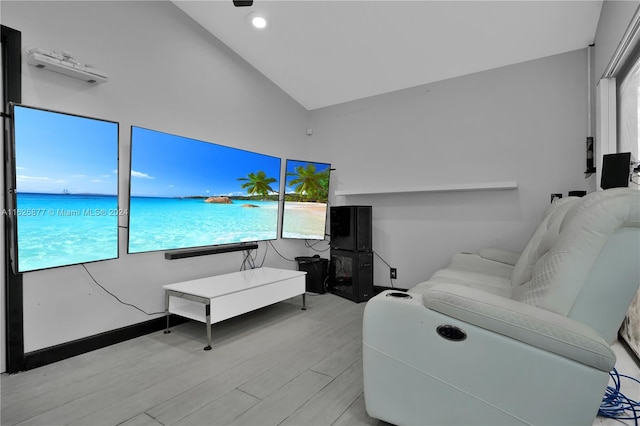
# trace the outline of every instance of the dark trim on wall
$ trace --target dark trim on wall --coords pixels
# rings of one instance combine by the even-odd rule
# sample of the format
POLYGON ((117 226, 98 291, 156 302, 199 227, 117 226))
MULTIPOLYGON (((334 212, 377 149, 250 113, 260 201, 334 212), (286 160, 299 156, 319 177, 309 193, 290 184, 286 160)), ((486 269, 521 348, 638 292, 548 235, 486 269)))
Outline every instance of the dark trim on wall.
MULTIPOLYGON (((24 352, 23 307, 23 284, 22 275, 13 273, 11 265, 10 252, 11 238, 5 238, 5 256, 3 260, 5 267, 5 273, 6 343, 6 371, 10 373, 24 370, 25 361, 24 352)), ((10 102, 21 103, 21 32, 5 26, 1 26, 2 64, 3 105, 5 109, 10 102)), ((5 118, 3 122, 4 141, 3 158, 6 173, 5 177, 9 176, 9 167, 12 163, 8 157, 8 147, 10 142, 8 130, 9 121, 5 118)), ((5 204, 10 202, 9 198, 15 196, 9 189, 11 180, 5 178, 5 204)), ((4 216, 3 225, 7 236, 10 236, 11 229, 8 216, 4 216)))
POLYGON ((5 105, 10 101, 17 102, 21 102, 21 32, 2 25, 1 30, 3 65, 3 90, 5 105))
MULTIPOLYGON (((167 325, 166 317, 162 316, 145 322, 132 325, 69 342, 42 349, 25 354, 24 370, 29 370, 66 359, 128 340, 135 338, 154 332, 165 329, 167 325)), ((169 322, 171 327, 189 321, 188 319, 181 317, 170 315, 169 322)))

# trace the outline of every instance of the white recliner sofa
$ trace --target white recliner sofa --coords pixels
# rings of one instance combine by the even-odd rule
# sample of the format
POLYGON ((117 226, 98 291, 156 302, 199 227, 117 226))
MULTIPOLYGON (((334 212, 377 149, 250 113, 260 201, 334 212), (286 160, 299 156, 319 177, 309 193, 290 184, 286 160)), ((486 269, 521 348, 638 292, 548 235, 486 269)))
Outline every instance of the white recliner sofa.
POLYGON ((492 250, 455 256, 449 266, 406 292, 386 291, 371 299, 365 307, 363 326, 364 393, 367 412, 372 417, 399 425, 545 424, 552 425, 591 425, 597 412, 616 358, 610 348, 630 303, 640 284, 640 191, 628 189, 610 189, 560 203, 549 208, 521 255, 492 250))

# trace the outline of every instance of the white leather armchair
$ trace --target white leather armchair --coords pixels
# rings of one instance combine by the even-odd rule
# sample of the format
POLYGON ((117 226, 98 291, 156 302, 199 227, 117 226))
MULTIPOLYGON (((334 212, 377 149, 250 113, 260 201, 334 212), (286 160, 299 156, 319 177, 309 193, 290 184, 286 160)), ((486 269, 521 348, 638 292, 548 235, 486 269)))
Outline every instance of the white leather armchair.
POLYGON ((616 190, 612 193, 587 196, 566 211, 557 225, 557 234, 539 246, 527 279, 522 283, 511 282, 508 291, 496 292, 490 284, 492 277, 477 270, 447 282, 446 275, 441 274, 405 293, 388 291, 370 299, 365 308, 363 334, 364 385, 366 409, 370 416, 395 424, 428 425, 515 424, 592 425, 616 358, 608 345, 613 341, 640 281, 640 191, 616 190), (485 282, 473 282, 474 277, 484 276, 485 282))
POLYGON ((454 255, 447 270, 477 272, 488 275, 511 279, 514 270, 523 275, 533 262, 539 257, 543 241, 547 244, 552 243, 558 234, 560 224, 570 208, 582 200, 578 197, 559 198, 547 207, 543 215, 543 219, 530 238, 523 251, 519 253, 493 248, 484 248, 475 253, 459 253, 454 255))

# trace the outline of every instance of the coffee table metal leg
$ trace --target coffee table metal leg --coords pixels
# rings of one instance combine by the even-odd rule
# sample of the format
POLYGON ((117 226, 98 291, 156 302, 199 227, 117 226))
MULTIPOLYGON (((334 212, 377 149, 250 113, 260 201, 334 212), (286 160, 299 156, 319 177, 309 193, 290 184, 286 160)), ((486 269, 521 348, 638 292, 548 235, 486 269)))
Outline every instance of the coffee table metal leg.
POLYGON ((212 345, 211 326, 211 319, 210 308, 210 304, 206 304, 205 307, 206 318, 207 336, 208 345, 203 350, 207 351, 212 349, 211 343, 212 345))
POLYGON ((302 296, 302 309, 300 310, 307 310, 306 305, 306 294, 303 293, 302 296))
POLYGON ((164 334, 166 334, 170 333, 169 326, 169 307, 170 295, 168 291, 165 291, 165 307, 166 325, 166 329, 164 330, 164 334))

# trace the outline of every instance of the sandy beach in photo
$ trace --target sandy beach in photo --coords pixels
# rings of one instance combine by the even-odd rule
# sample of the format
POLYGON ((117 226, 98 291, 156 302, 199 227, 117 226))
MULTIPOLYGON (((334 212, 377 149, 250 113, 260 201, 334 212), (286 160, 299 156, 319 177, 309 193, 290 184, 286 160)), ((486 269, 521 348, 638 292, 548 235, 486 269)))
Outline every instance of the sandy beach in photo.
POLYGON ((324 239, 325 233, 325 225, 327 210, 327 204, 314 202, 291 202, 287 201, 284 208, 287 213, 283 216, 283 238, 290 238, 324 239))
POLYGON ((308 202, 293 202, 287 201, 285 204, 285 210, 304 210, 308 212, 313 214, 317 214, 323 216, 326 214, 327 205, 326 203, 308 202))

